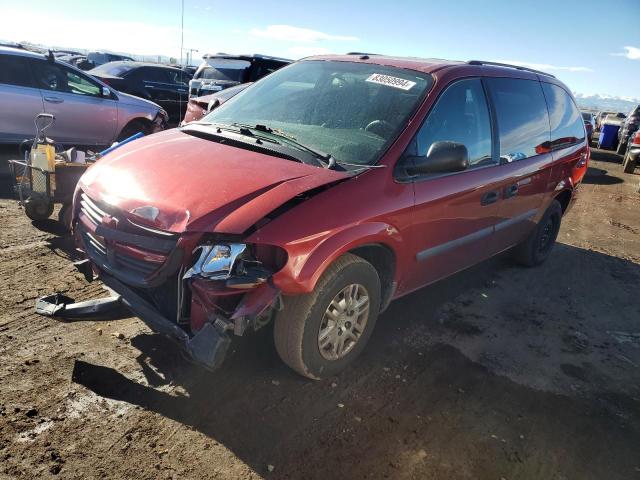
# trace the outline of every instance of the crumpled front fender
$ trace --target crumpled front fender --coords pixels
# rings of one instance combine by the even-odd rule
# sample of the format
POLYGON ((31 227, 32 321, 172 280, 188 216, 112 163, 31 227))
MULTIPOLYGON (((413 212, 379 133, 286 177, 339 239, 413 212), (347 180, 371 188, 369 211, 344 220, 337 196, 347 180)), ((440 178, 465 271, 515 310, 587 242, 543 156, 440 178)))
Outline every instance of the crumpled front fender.
POLYGON ((285 294, 298 294, 311 292, 322 274, 338 257, 356 248, 368 245, 379 244, 390 248, 398 258, 401 254, 402 237, 398 229, 391 225, 381 222, 372 222, 347 226, 338 230, 322 232, 281 245, 288 253, 288 259, 286 265, 273 276, 273 284, 285 294))

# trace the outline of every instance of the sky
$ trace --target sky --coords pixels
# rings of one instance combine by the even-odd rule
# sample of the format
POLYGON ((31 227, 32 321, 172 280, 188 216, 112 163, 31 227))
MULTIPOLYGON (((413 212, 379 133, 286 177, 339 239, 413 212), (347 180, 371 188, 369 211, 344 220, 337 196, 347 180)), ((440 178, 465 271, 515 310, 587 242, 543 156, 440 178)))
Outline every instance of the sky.
POLYGON ((306 2, 298 0, 244 0, 237 2, 210 0, 184 0, 184 32, 181 28, 181 0, 55 0, 0 0, 0 39, 50 45, 123 52, 139 55, 164 55, 180 58, 181 41, 185 49, 197 49, 192 54, 196 61, 205 53, 259 53, 295 59, 318 53, 345 53, 351 51, 460 60, 479 59, 521 64, 553 73, 577 93, 640 98, 640 0, 448 0, 338 1, 306 2))

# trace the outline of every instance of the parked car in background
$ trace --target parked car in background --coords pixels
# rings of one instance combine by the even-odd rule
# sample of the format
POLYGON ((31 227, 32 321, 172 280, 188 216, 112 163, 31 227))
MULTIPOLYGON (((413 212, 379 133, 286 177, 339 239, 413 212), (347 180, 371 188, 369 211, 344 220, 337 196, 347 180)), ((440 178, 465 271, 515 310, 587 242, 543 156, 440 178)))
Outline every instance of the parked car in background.
POLYGON ((636 130, 636 132, 630 136, 624 155, 623 160, 623 169, 625 173, 633 173, 635 168, 640 162, 640 130, 636 130))
POLYGON ((73 221, 78 246, 89 261, 81 266, 120 295, 124 304, 153 329, 175 339, 194 360, 212 369, 220 365, 234 338, 274 322, 275 347, 284 362, 302 375, 315 379, 333 376, 353 362, 368 342, 380 313, 395 299, 509 249, 521 264, 535 266, 549 259, 564 214, 568 211, 588 166, 589 154, 584 123, 570 90, 554 77, 527 69, 479 61, 461 62, 362 55, 309 57, 271 74, 196 122, 126 145, 101 160, 83 176, 77 188, 73 221), (136 189, 123 189, 113 178, 125 178, 136 189))
POLYGON ((248 55, 208 54, 203 57, 203 62, 198 68, 189 84, 189 97, 198 97, 213 93, 242 83, 253 82, 292 62, 292 60, 261 55, 248 55))
POLYGON ((254 82, 247 83, 241 84, 228 88, 216 93, 207 95, 200 97, 190 97, 184 118, 181 125, 202 119, 205 115, 242 91, 254 82))
POLYGON ((592 112, 581 112, 584 121, 587 134, 588 142, 591 143, 593 132, 595 128, 595 118, 592 112))
POLYGON ((131 61, 118 61, 104 64, 87 72, 117 90, 146 99, 158 104, 168 113, 170 122, 177 124, 182 119, 187 107, 188 99, 188 83, 191 77, 186 71, 166 65, 131 61))
POLYGON ((623 155, 624 155, 627 149, 627 145, 630 137, 637 131, 640 125, 640 105, 635 107, 623 121, 618 132, 618 142, 617 153, 623 155))
POLYGON ((134 59, 128 56, 117 54, 105 52, 89 52, 87 55, 87 61, 93 64, 94 68, 109 62, 122 61, 134 61, 134 59))
POLYGON ((68 56, 72 55, 74 56, 83 55, 83 54, 77 51, 71 50, 52 50, 52 52, 56 58, 59 58, 63 56, 68 56))
POLYGON ((601 125, 605 123, 620 125, 624 122, 623 121, 626 117, 626 115, 620 112, 616 113, 607 114, 604 118, 601 123, 601 125))
POLYGON ((624 114, 620 113, 613 112, 609 112, 601 111, 603 112, 599 112, 596 116, 595 123, 595 127, 598 132, 601 128, 603 123, 607 116, 611 115, 614 117, 620 118, 624 118, 625 116, 624 114))
POLYGON ((37 114, 45 112, 55 115, 55 122, 46 134, 60 144, 91 146, 102 146, 109 145, 116 140, 123 139, 139 131, 150 133, 163 129, 167 120, 167 113, 156 104, 116 91, 77 68, 48 56, 21 49, 0 47, 0 143, 17 143, 34 136, 34 119, 37 114))
POLYGON ((82 70, 88 70, 93 68, 93 64, 86 59, 88 58, 84 55, 62 55, 56 58, 64 62, 74 66, 82 70))

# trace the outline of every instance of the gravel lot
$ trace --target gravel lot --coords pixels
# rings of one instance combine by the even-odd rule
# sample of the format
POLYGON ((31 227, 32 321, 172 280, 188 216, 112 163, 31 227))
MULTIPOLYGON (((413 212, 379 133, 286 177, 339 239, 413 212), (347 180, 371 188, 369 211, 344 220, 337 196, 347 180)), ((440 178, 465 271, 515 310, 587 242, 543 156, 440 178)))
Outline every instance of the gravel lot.
POLYGON ((5 191, 0 207, 0 478, 96 478, 141 479, 280 478, 519 479, 640 479, 640 241, 640 175, 623 174, 617 155, 596 150, 577 203, 564 220, 559 241, 548 263, 534 270, 515 267, 506 257, 493 259, 393 303, 381 318, 367 350, 353 368, 326 382, 308 382, 280 364, 268 329, 240 339, 220 372, 206 373, 185 362, 169 342, 151 332, 135 318, 112 321, 63 323, 34 314, 35 297, 58 290, 80 300, 103 294, 99 284, 86 284, 68 261, 75 254, 70 239, 61 235, 54 222, 33 226, 5 191))

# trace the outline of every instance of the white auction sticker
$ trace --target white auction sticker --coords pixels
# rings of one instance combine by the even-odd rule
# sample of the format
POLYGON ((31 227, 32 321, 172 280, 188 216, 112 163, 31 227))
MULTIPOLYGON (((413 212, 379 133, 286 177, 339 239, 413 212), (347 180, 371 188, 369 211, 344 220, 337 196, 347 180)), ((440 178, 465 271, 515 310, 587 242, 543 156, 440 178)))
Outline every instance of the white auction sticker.
POLYGON ((396 77, 386 75, 382 74, 375 73, 366 79, 366 81, 378 84, 385 85, 404 90, 408 91, 417 83, 415 82, 396 77))

